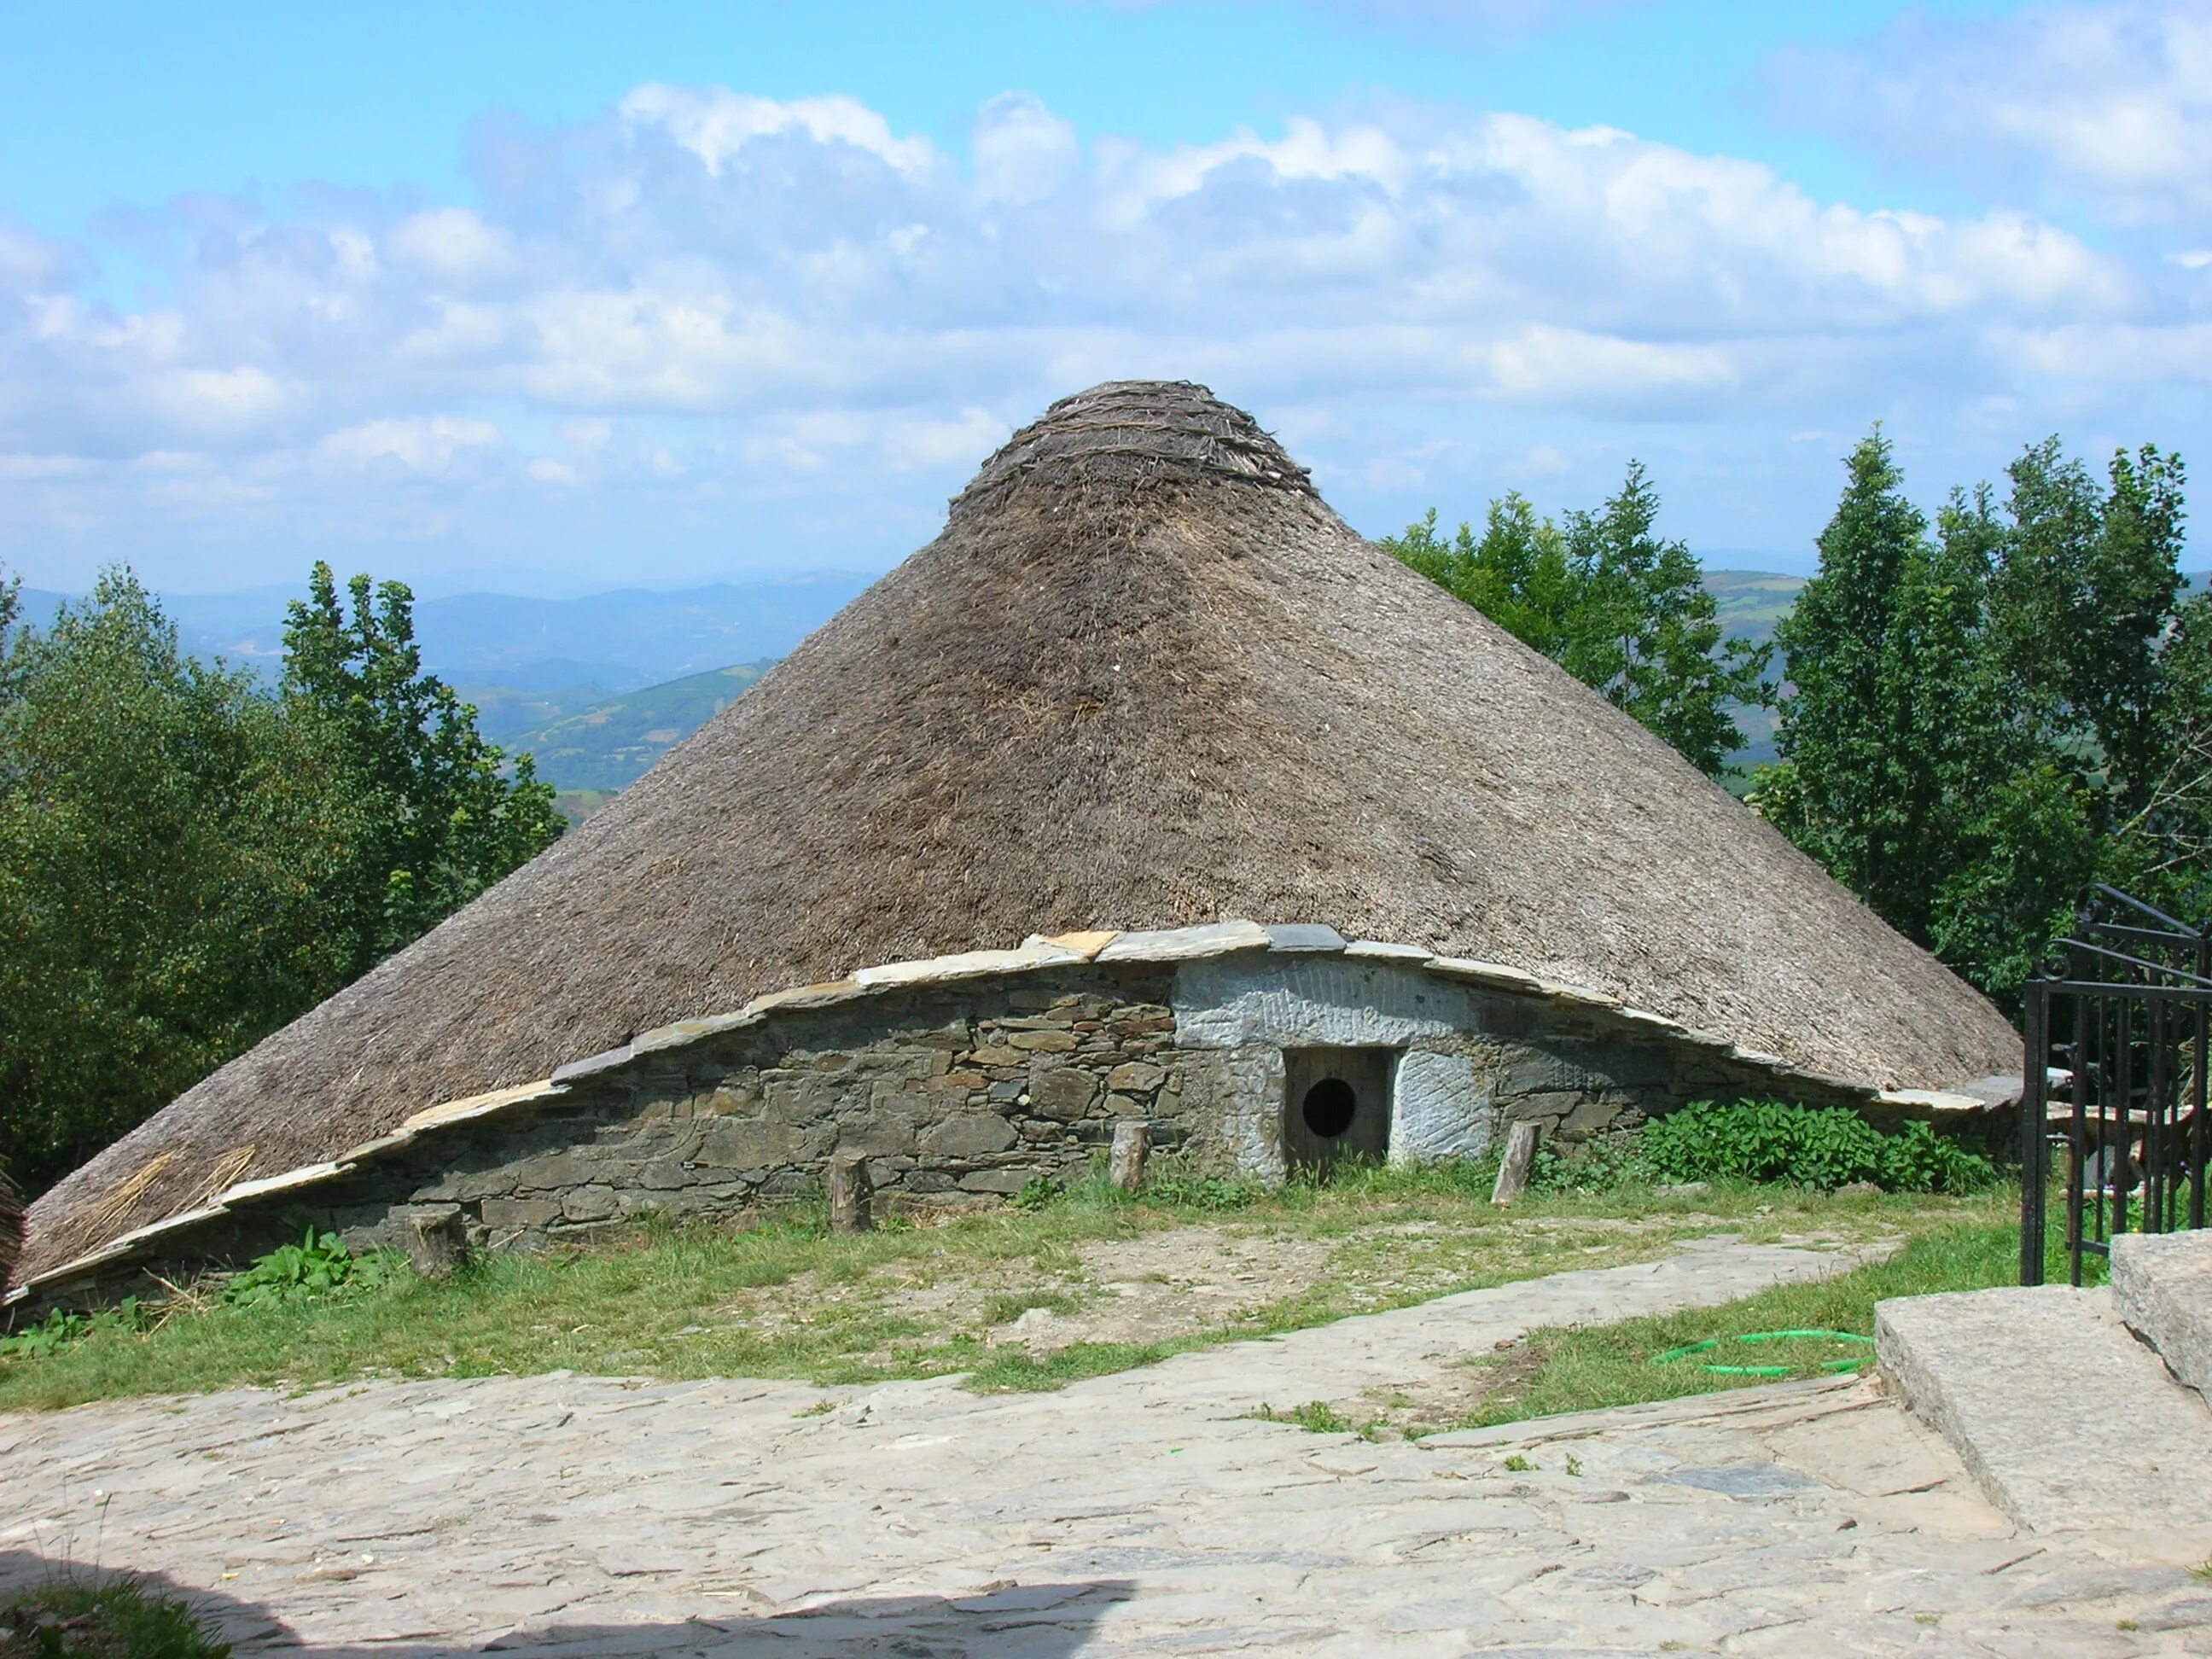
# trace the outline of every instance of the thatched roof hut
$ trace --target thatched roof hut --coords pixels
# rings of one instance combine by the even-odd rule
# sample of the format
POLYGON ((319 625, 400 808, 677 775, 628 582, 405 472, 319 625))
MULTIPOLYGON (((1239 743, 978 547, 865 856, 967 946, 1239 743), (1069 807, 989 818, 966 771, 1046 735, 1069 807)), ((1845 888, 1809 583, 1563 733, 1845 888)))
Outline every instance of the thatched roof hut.
POLYGON ((1632 720, 1351 530, 1254 420, 1189 384, 1115 383, 1058 403, 992 458, 951 505, 945 527, 599 814, 411 946, 192 1089, 37 1202, 26 1267, 36 1272, 248 1177, 313 1162, 378 1135, 428 1104, 547 1076, 557 1064, 653 1027, 866 966, 1085 928, 1165 929, 1227 918, 1317 922, 1594 988, 1814 1070, 1887 1085, 1936 1086, 2015 1065, 2017 1042, 1998 1012, 1632 720))

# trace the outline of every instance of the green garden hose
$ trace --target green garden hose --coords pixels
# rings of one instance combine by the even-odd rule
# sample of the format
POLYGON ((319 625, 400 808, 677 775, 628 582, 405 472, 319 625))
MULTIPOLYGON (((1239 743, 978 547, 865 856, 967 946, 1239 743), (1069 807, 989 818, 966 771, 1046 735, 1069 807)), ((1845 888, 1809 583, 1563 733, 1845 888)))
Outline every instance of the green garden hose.
MULTIPOLYGON (((1802 1339, 1827 1340, 1872 1346, 1875 1339, 1856 1334, 1826 1329, 1785 1329, 1741 1334, 1729 1337, 1709 1338, 1652 1355, 1649 1364, 1658 1364, 1716 1350, 1723 1341, 1756 1343, 1802 1339)), ((1795 1368, 1784 1365, 1732 1365, 1707 1363, 1699 1368, 1711 1374, 1778 1378, 1788 1376, 1795 1368)), ((1863 1356, 1817 1362, 1812 1368, 1819 1371, 1834 1373, 1854 1370, 1865 1362, 1863 1356)))

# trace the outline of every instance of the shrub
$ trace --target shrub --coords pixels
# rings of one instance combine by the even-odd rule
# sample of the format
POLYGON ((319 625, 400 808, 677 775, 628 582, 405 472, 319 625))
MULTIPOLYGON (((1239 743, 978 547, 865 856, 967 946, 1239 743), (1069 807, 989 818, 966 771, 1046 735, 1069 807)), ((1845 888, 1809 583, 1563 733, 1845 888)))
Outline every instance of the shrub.
POLYGON ((1988 1159, 1940 1136, 1925 1122, 1911 1122, 1896 1134, 1885 1134, 1850 1111, 1764 1102, 1717 1103, 1698 1101, 1648 1125, 1642 1133, 1642 1152, 1658 1176, 1674 1181, 1728 1178, 1784 1182, 1829 1190, 1856 1182, 1869 1182, 1895 1191, 1964 1193, 1983 1189, 1995 1182, 1997 1172, 1988 1159))

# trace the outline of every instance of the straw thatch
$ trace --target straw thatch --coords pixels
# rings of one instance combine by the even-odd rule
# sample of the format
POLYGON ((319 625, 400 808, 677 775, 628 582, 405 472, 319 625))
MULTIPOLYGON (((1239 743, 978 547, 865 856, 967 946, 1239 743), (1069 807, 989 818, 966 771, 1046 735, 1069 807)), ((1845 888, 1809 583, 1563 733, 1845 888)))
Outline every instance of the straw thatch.
POLYGON ((1348 935, 1426 945, 1596 988, 1812 1068, 1886 1085, 1931 1085, 2003 1068, 2017 1048, 1997 1012, 1632 720, 1346 527, 1252 419, 1191 386, 1131 382, 1070 398, 1013 439, 952 504, 946 527, 599 814, 406 951, 191 1091, 34 1206, 32 1268, 98 1245, 115 1224, 102 1205, 161 1156, 169 1160, 125 1207, 135 1226, 204 1200, 217 1163, 250 1143, 263 1175, 364 1141, 431 1103, 526 1080, 646 1029, 877 963, 1016 943, 1035 931, 1173 927, 1226 917, 1328 922, 1348 935))
POLYGON ((17 1197, 4 1175, 0 1175, 0 1286, 7 1286, 24 1241, 24 1213, 17 1197))

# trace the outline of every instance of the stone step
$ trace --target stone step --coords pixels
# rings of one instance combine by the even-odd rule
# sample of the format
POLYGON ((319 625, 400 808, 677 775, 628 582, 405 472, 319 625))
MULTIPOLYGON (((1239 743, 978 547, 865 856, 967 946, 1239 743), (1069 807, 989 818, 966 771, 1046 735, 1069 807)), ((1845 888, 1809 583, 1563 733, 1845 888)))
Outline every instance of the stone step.
POLYGON ((2112 1238, 2111 1275, 2114 1304, 2126 1325, 2155 1348, 2176 1377, 2212 1400, 2212 1229, 2166 1234, 2123 1234, 2112 1238))
POLYGON ((2159 1355, 2130 1333, 2107 1291, 2046 1286, 1942 1294, 1884 1302, 1876 1308, 1877 1354, 1884 1372, 1917 1413, 1950 1442, 1996 1505, 2031 1530, 2135 1532, 2200 1527, 2205 1519, 2204 1470, 2212 1468, 2212 1411, 2199 1395, 2177 1383, 2159 1355))

